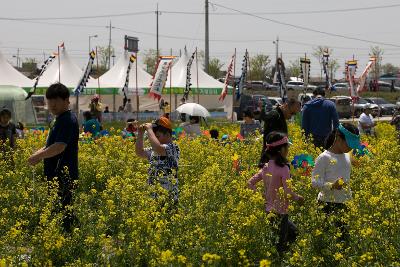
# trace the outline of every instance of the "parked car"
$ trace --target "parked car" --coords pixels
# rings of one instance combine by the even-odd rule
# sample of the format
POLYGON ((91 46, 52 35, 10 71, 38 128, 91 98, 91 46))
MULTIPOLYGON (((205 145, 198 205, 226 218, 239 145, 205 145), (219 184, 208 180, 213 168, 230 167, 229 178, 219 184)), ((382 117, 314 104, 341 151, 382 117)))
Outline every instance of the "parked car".
POLYGON ((372 104, 376 104, 379 106, 380 110, 380 115, 393 115, 397 108, 395 104, 390 103, 384 99, 383 98, 375 97, 371 97, 369 98, 365 98, 365 100, 372 104))
POLYGON ((399 109, 400 109, 400 96, 397 100, 396 104, 399 109))
POLYGON ((278 106, 283 104, 282 98, 278 97, 268 97, 269 100, 273 106, 278 106))
POLYGON ((264 90, 268 89, 268 84, 266 82, 262 81, 249 81, 246 83, 246 87, 247 89, 258 90, 264 90))
POLYGON ((335 96, 327 100, 333 101, 331 102, 335 103, 337 112, 340 118, 350 118, 352 115, 351 102, 351 98, 347 96, 335 96))
MULTIPOLYGON (((304 82, 300 81, 290 81, 286 83, 287 90, 304 90, 304 82)), ((310 84, 307 85, 307 90, 311 90, 311 91, 317 88, 317 86, 310 84)))
MULTIPOLYGON (((392 87, 391 83, 380 81, 378 81, 378 91, 386 91, 390 92, 391 91, 391 87, 392 87)), ((400 87, 396 87, 395 85, 394 90, 396 91, 400 91, 400 87)))
POLYGON ((309 101, 315 98, 313 94, 312 93, 308 93, 304 94, 305 93, 300 93, 298 96, 298 100, 302 105, 302 106, 309 101))
POLYGON ((348 90, 349 88, 349 84, 347 83, 336 83, 332 86, 336 91, 339 90, 348 90))
POLYGON ((273 106, 272 104, 266 96, 262 95, 252 95, 242 94, 239 101, 239 106, 235 107, 234 110, 237 114, 237 119, 242 121, 243 117, 243 112, 246 110, 250 110, 254 113, 255 119, 259 119, 260 112, 260 108, 262 101, 266 101, 266 107, 267 111, 268 111, 272 110, 273 106))
POLYGON ((367 104, 369 104, 372 110, 371 114, 372 112, 373 117, 380 116, 380 109, 378 105, 369 103, 368 101, 363 98, 359 97, 361 98, 356 99, 354 103, 355 111, 355 116, 358 117, 360 116, 363 111, 364 111, 367 104))

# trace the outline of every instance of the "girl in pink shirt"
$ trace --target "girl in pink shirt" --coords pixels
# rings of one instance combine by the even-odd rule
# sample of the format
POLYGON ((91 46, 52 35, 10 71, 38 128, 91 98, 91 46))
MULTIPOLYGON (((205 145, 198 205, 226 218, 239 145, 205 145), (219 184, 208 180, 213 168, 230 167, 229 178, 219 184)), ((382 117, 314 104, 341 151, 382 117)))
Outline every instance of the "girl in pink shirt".
POLYGON ((279 242, 277 246, 278 250, 280 253, 286 250, 289 243, 293 242, 297 235, 297 227, 288 219, 288 212, 289 200, 292 199, 301 202, 303 201, 303 197, 293 192, 288 185, 287 181, 290 179, 290 170, 287 164, 288 162, 286 158, 288 154, 289 142, 287 137, 284 133, 272 132, 267 137, 267 148, 265 152, 267 157, 269 160, 258 173, 253 176, 248 182, 248 187, 256 192, 256 183, 262 180, 264 184, 265 190, 264 195, 266 203, 266 209, 267 213, 272 212, 277 214, 277 217, 280 222, 279 233, 279 242))

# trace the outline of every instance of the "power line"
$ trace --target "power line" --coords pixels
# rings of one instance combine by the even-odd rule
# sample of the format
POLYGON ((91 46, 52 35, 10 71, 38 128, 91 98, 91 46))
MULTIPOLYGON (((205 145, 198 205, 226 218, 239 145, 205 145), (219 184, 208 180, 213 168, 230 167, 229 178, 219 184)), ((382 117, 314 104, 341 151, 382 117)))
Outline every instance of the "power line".
MULTIPOLYGON (((266 12, 251 12, 251 14, 258 15, 287 15, 310 14, 334 13, 350 12, 370 10, 391 8, 400 6, 400 4, 393 4, 391 5, 384 5, 378 6, 362 7, 354 8, 340 9, 322 10, 300 11, 288 11, 266 12)), ((162 11, 163 13, 170 14, 194 15, 203 15, 206 13, 202 12, 198 12, 178 11, 162 11)), ((224 12, 210 12, 211 15, 243 15, 243 14, 224 12)))
MULTIPOLYGON (((135 12, 119 13, 104 14, 100 15, 82 16, 53 17, 24 17, 26 18, 18 17, 0 17, 0 20, 19 21, 61 20, 91 19, 100 18, 104 18, 121 17, 142 15, 153 14, 155 11, 139 11, 135 12)), ((400 6, 400 4, 392 4, 390 5, 385 5, 353 8, 341 9, 316 10, 302 11, 287 11, 265 12, 251 12, 251 14, 256 15, 287 15, 310 14, 339 13, 346 12, 356 12, 368 10, 383 9, 398 7, 400 6)), ((166 14, 195 15, 204 15, 204 12, 180 11, 164 10, 166 11, 159 11, 166 14)), ((245 15, 243 14, 234 13, 226 12, 210 12, 211 15, 245 15)))
POLYGON ((273 19, 263 17, 246 12, 224 6, 219 4, 213 3, 214 5, 230 10, 240 13, 267 21, 286 26, 303 30, 305 31, 314 32, 330 36, 339 37, 345 39, 354 40, 368 43, 384 45, 389 46, 396 47, 400 48, 400 45, 393 44, 389 43, 374 41, 363 39, 352 37, 347 36, 339 34, 326 32, 324 31, 314 29, 306 27, 280 21, 273 19))
POLYGON ((111 14, 98 15, 86 16, 80 16, 60 17, 41 17, 43 18, 37 17, 18 18, 6 17, 0 17, 0 20, 21 21, 33 21, 37 20, 41 21, 46 20, 69 20, 84 19, 105 18, 118 17, 129 16, 140 15, 151 14, 155 11, 143 11, 139 12, 131 12, 127 13, 111 14))

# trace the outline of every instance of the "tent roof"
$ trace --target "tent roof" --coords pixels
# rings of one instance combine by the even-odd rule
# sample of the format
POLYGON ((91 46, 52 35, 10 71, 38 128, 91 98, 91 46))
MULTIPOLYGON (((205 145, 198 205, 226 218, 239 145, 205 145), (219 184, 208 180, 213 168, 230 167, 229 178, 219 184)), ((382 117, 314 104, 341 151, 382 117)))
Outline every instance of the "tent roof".
POLYGON ((83 71, 71 60, 65 48, 60 50, 60 55, 56 57, 56 58, 50 65, 40 78, 39 80, 38 87, 48 87, 52 84, 58 82, 60 77, 60 82, 70 88, 75 88, 78 84, 83 75, 83 71), (60 68, 59 65, 59 59, 60 61, 60 68), (61 75, 59 77, 59 71, 61 75))
POLYGON ((33 81, 28 78, 13 67, 0 52, 0 85, 12 85, 16 86, 27 87, 28 88, 33 86, 33 81))
MULTIPOLYGON (((224 84, 215 79, 203 71, 202 67, 200 63, 196 64, 196 60, 193 60, 191 67, 191 78, 192 88, 197 88, 197 78, 198 80, 198 88, 223 88, 224 84)), ((186 88, 186 82, 187 66, 189 59, 188 55, 186 50, 176 63, 172 67, 171 77, 172 82, 171 87, 176 88, 186 88)), ((169 75, 166 83, 166 87, 169 87, 170 82, 169 81, 170 75, 169 75)))
POLYGON ((0 85, 0 100, 15 100, 22 101, 26 99, 27 93, 21 87, 8 85, 0 85))
MULTIPOLYGON (((120 88, 124 87, 130 54, 126 50, 113 67, 101 76, 99 78, 101 88, 120 88)), ((152 76, 146 72, 140 67, 138 66, 137 74, 138 82, 138 88, 149 88, 152 80, 152 76)), ((129 75, 129 91, 135 90, 136 86, 136 64, 134 63, 131 67, 129 75)), ((90 79, 87 86, 89 88, 98 88, 98 79, 90 79)))

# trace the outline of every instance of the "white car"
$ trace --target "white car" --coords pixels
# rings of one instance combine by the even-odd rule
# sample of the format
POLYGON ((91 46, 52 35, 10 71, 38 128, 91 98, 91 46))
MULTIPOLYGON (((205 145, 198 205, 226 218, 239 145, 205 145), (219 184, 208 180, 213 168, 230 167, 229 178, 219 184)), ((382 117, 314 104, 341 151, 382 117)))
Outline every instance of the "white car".
POLYGON ((311 93, 305 93, 307 94, 302 93, 298 95, 298 100, 302 105, 302 106, 309 101, 315 98, 315 96, 311 93))
MULTIPOLYGON (((287 90, 304 90, 304 82, 300 81, 290 81, 286 84, 287 90)), ((307 86, 307 90, 311 90, 311 91, 317 88, 317 86, 309 84, 307 86)))
MULTIPOLYGON (((391 87, 392 87, 391 83, 380 81, 378 81, 378 91, 386 91, 390 92, 391 91, 391 87)), ((400 88, 396 86, 394 88, 395 91, 400 91, 400 88)))
POLYGON ((335 90, 348 90, 349 88, 349 84, 347 83, 336 83, 332 86, 334 89, 335 90))
POLYGON ((278 106, 283 104, 282 98, 278 97, 268 97, 268 98, 273 106, 278 106))

